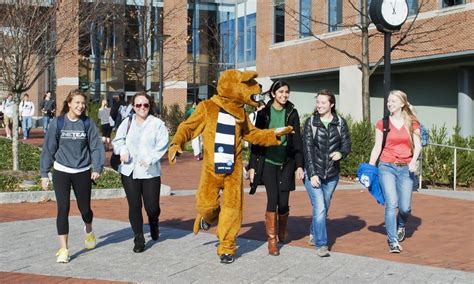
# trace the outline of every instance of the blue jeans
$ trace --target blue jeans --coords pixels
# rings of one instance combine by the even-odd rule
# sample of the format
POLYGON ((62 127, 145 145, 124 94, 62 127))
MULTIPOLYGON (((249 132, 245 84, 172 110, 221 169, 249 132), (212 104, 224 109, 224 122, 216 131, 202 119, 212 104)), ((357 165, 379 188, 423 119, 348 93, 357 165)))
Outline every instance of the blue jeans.
POLYGON ((49 116, 45 115, 44 117, 43 115, 43 125, 44 133, 46 133, 48 129, 49 124, 51 119, 49 116))
POLYGON ((310 231, 313 236, 314 236, 316 248, 319 248, 323 246, 327 246, 327 238, 326 221, 327 213, 329 209, 332 196, 339 180, 339 176, 335 176, 327 179, 320 179, 321 183, 317 189, 311 185, 310 178, 305 174, 304 184, 311 202, 312 206, 312 221, 310 231))
POLYGON ((406 223, 411 211, 411 205, 413 185, 413 173, 410 172, 408 166, 399 166, 389 163, 380 162, 378 167, 379 171, 379 180, 385 199, 385 225, 389 243, 397 242, 397 229, 400 227, 405 227, 406 223), (396 210, 398 207, 398 217, 396 210))
POLYGON ((23 117, 22 118, 22 126, 23 136, 25 139, 29 137, 29 130, 31 129, 32 125, 32 117, 30 116, 25 116, 23 117))

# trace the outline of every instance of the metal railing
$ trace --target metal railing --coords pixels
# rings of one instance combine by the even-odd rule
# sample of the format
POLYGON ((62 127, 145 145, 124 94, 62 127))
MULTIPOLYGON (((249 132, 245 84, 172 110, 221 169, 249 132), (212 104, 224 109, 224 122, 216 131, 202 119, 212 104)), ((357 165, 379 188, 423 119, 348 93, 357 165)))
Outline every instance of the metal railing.
MULTIPOLYGON (((457 151, 460 150, 470 151, 474 151, 474 149, 454 146, 441 144, 432 143, 428 143, 427 147, 428 146, 433 146, 447 148, 453 149, 454 153, 453 160, 453 169, 454 173, 453 184, 453 190, 456 191, 457 177, 457 151)), ((423 172, 423 164, 422 162, 423 158, 421 157, 420 169, 419 182, 419 186, 418 190, 422 188, 423 172)))

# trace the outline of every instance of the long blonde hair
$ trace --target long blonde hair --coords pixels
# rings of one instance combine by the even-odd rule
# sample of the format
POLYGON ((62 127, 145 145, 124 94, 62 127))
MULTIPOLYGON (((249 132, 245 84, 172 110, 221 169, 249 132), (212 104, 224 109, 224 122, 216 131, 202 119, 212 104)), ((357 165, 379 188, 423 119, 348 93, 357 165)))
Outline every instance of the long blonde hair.
POLYGON ((419 121, 415 114, 415 112, 414 108, 408 101, 407 94, 404 92, 400 90, 393 90, 388 94, 394 96, 400 99, 400 100, 403 105, 401 110, 402 116, 404 120, 404 125, 405 127, 408 131, 410 135, 410 140, 412 146, 413 144, 413 134, 415 134, 413 128, 413 122, 416 121, 419 125, 419 121))

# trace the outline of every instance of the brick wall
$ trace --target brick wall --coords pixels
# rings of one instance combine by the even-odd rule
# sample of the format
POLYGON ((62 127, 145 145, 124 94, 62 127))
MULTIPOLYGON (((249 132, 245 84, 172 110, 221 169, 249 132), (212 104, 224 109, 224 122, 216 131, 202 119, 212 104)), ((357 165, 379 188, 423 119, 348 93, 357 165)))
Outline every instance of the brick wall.
MULTIPOLYGON (((322 42, 313 37, 299 39, 295 34, 299 23, 285 18, 285 42, 272 45, 273 10, 271 1, 258 1, 257 12, 257 70, 262 77, 297 73, 317 70, 334 69, 344 66, 357 64, 356 60, 352 59, 333 49, 328 47, 322 42)), ((472 30, 474 23, 474 9, 471 4, 443 9, 438 9, 438 1, 429 0, 423 8, 424 11, 432 11, 421 15, 414 25, 416 35, 425 33, 423 37, 415 39, 401 50, 395 50, 392 54, 392 60, 412 58, 422 56, 441 55, 449 53, 466 51, 474 49, 474 34, 472 30)), ((313 32, 318 33, 325 32, 318 35, 330 44, 359 58, 361 54, 361 44, 360 37, 345 30, 326 34, 327 26, 321 24, 313 23, 313 32)), ((370 39, 370 62, 376 62, 383 54, 383 35, 377 32, 375 28, 371 28, 370 33, 376 35, 370 39)), ((323 19, 327 22, 327 1, 313 1, 313 14, 317 20, 323 19)), ((358 17, 346 1, 344 1, 343 14, 344 21, 357 21, 358 17)), ((298 7, 289 3, 288 10, 294 9, 297 11, 298 7)), ((404 28, 408 27, 413 18, 411 16, 405 24, 404 28)), ((396 34, 392 38, 392 43, 396 42, 397 38, 396 34)), ((467 0, 469 4, 473 0, 467 0)), ((284 17, 290 18, 289 14, 284 17)))

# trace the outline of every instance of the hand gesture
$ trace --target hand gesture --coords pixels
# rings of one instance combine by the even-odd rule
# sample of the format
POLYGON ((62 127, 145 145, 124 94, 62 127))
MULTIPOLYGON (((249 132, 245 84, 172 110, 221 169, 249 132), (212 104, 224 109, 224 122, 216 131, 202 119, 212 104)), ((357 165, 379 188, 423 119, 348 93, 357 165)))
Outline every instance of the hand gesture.
POLYGON ((316 176, 312 176, 310 180, 311 184, 313 188, 319 188, 321 183, 320 184, 320 180, 319 177, 315 175, 316 176))
POLYGON ((342 158, 342 154, 340 152, 336 151, 331 153, 330 152, 329 156, 333 161, 337 161, 341 159, 342 158))
POLYGON ((47 190, 48 190, 49 183, 49 179, 48 177, 45 177, 41 178, 41 185, 42 189, 46 191, 47 190))
POLYGON ((168 157, 169 163, 173 165, 174 164, 176 163, 176 157, 180 155, 183 152, 180 146, 176 144, 174 144, 170 146, 168 150, 168 157))

